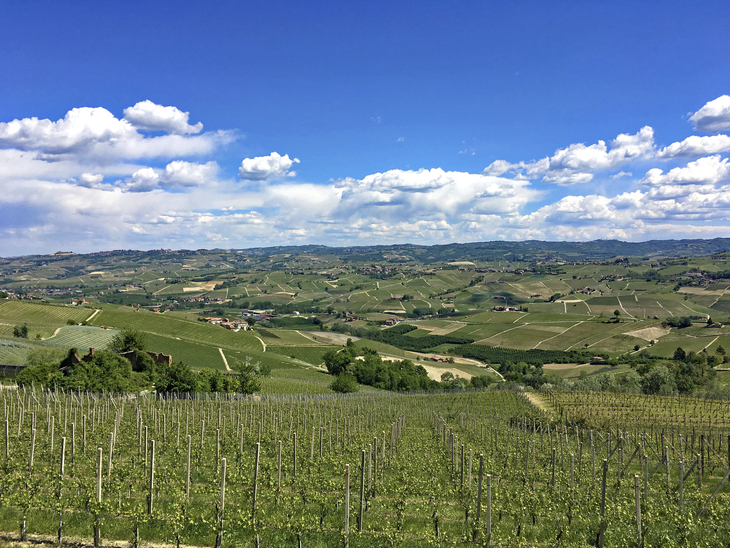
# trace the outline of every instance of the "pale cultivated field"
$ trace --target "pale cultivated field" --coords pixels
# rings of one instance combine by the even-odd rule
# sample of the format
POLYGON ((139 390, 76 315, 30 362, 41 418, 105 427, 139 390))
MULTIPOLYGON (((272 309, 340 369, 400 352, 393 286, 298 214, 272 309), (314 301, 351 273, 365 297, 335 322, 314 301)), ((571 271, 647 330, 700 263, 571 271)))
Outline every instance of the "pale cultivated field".
POLYGON ((428 375, 432 380, 441 381, 441 375, 446 372, 450 372, 456 377, 460 377, 469 380, 474 376, 458 369, 452 368, 444 368, 427 365, 419 363, 427 371, 428 375))
POLYGON ((654 327, 648 327, 642 329, 624 333, 624 334, 635 337, 643 339, 649 341, 653 340, 657 340, 661 337, 670 333, 671 329, 670 328, 654 327))

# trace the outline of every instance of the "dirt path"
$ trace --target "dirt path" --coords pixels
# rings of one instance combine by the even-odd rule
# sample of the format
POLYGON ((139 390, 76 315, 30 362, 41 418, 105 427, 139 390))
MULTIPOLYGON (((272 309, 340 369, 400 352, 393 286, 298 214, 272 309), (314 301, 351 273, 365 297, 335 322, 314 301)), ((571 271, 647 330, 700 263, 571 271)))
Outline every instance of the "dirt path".
POLYGON ((261 351, 266 352, 266 344, 262 339, 262 338, 256 335, 254 336, 261 342, 263 349, 263 350, 261 351))
POLYGON ((537 349, 538 346, 543 343, 556 338, 563 335, 564 333, 577 326, 585 322, 581 321, 567 328, 561 332, 553 336, 543 340, 539 341, 533 348, 533 349, 537 349))
POLYGON ((705 346, 702 350, 705 350, 711 346, 715 342, 719 339, 719 335, 718 337, 715 337, 710 343, 705 346))
POLYGON ((56 336, 61 329, 61 327, 57 328, 56 329, 52 335, 49 337, 41 340, 47 340, 52 338, 56 336))
POLYGON ((100 309, 96 309, 87 319, 86 321, 89 322, 97 315, 102 311, 100 309))
POLYGON ((542 410, 550 414, 552 413, 538 394, 533 392, 525 392, 524 394, 527 399, 537 407, 542 410))
POLYGON ((619 296, 617 296, 617 299, 620 307, 624 312, 626 314, 631 318, 634 319, 634 316, 629 313, 624 307, 621 301, 619 296))
POLYGON ((223 348, 218 348, 219 351, 227 371, 230 372, 231 372, 231 370, 227 361, 227 359, 222 349, 223 348))

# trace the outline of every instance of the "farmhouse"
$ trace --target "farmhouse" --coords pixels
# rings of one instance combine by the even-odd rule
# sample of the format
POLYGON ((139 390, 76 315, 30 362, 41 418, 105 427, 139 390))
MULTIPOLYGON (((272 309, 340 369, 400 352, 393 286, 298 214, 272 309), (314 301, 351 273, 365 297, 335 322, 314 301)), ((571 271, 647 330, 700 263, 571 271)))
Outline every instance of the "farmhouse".
MULTIPOLYGON (((129 351, 119 354, 122 357, 128 359, 132 365, 132 371, 141 371, 142 369, 137 351, 129 351)), ((172 365, 172 356, 154 352, 145 352, 155 363, 169 366, 172 365)), ((91 354, 93 354, 93 348, 91 354)))
POLYGON ((405 320, 401 317, 399 317, 395 316, 397 317, 392 317, 385 320, 384 325, 387 326, 393 326, 405 320))
POLYGON ((494 306, 491 310, 496 312, 511 311, 519 311, 516 307, 504 306, 494 306))

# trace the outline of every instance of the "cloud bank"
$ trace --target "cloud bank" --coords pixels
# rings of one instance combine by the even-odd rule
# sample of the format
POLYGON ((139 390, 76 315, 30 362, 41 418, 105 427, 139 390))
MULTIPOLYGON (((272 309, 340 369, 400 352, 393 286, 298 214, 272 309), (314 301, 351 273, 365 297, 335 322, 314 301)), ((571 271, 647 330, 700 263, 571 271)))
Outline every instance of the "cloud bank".
POLYGON ((726 236, 730 230, 730 137, 722 132, 730 128, 730 96, 711 100, 688 118, 692 128, 712 135, 690 135, 677 142, 658 146, 653 128, 649 125, 590 143, 563 144, 539 160, 495 159, 480 174, 431 166, 414 169, 390 169, 361 176, 325 181, 302 181, 292 169, 300 160, 283 151, 257 157, 244 157, 233 165, 225 165, 223 150, 236 141, 238 130, 204 131, 201 121, 191 125, 189 112, 145 100, 123 110, 122 118, 101 107, 72 108, 59 120, 28 118, 0 122, 0 255, 11 255, 71 248, 78 251, 118 248, 171 248, 232 247, 310 243, 341 245, 409 242, 426 244, 501 239, 581 240, 599 238, 642 240, 653 238, 726 236))

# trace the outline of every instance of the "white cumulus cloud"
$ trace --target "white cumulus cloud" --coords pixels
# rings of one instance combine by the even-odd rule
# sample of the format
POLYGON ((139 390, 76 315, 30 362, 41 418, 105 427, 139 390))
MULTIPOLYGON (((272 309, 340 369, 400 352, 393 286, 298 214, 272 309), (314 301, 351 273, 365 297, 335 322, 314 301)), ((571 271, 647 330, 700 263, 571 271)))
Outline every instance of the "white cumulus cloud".
POLYGON ((294 163, 299 163, 299 158, 290 159, 288 155, 281 156, 276 152, 272 152, 270 155, 261 157, 247 158, 243 160, 239 169, 239 175, 241 179, 261 181, 288 176, 294 176, 296 172, 288 172, 294 163))
POLYGON ((648 171, 642 181, 645 184, 654 186, 667 185, 675 185, 716 184, 720 182, 728 180, 730 176, 730 166, 727 158, 723 159, 718 155, 705 157, 689 163, 684 167, 677 167, 665 173, 660 168, 654 168, 648 171))
POLYGON ((661 159, 668 159, 682 157, 697 157, 730 151, 730 136, 722 134, 708 136, 691 136, 680 142, 676 142, 662 149, 657 153, 657 157, 661 159))
POLYGON ((707 103, 689 118, 695 129, 709 133, 716 133, 730 130, 730 96, 723 95, 707 103))
POLYGON ((159 186, 160 176, 156 170, 150 167, 146 167, 138 170, 133 174, 126 187, 129 192, 148 192, 157 189, 159 186))
POLYGON ((484 214, 492 213, 513 214, 529 202, 538 199, 540 193, 531 188, 528 181, 461 172, 449 172, 436 168, 416 170, 395 170, 369 175, 360 180, 349 178, 336 182, 335 186, 343 191, 338 211, 342 216, 363 215, 389 220, 398 219, 415 220, 424 216, 436 215, 442 218, 451 217, 473 212, 484 214))
POLYGON ((171 186, 179 186, 190 187, 203 185, 215 180, 219 167, 215 161, 210 161, 204 164, 195 163, 184 161, 174 161, 165 166, 165 172, 163 176, 165 183, 171 186))
POLYGON ((181 161, 172 161, 163 170, 150 167, 141 168, 133 173, 131 178, 126 180, 126 184, 122 186, 123 190, 130 192, 148 192, 159 189, 188 188, 201 186, 215 181, 219 166, 214 160, 203 164, 181 161))
POLYGON ((105 108, 82 107, 69 110, 64 117, 56 121, 34 118, 15 119, 9 122, 0 122, 0 148, 35 152, 38 160, 89 162, 107 163, 125 159, 178 157, 212 153, 217 147, 235 140, 234 132, 227 131, 216 131, 193 136, 174 134, 147 137, 139 133, 128 119, 118 119, 105 108))
POLYGON ((635 134, 619 134, 610 144, 610 148, 603 139, 592 145, 580 143, 572 144, 565 148, 556 150, 553 156, 530 162, 522 162, 511 164, 503 160, 497 160, 484 170, 485 175, 502 175, 509 172, 514 173, 515 179, 536 179, 542 177, 542 182, 563 185, 570 185, 591 182, 595 171, 615 169, 639 158, 654 156, 654 133, 651 127, 645 126, 635 134))
POLYGON ((79 184, 83 186, 93 187, 93 186, 97 185, 102 182, 104 177, 103 174, 82 173, 79 178, 79 184))
POLYGON ((184 112, 173 106, 164 106, 156 104, 149 100, 137 102, 134 106, 124 109, 124 119, 131 123, 135 127, 140 129, 154 131, 162 131, 173 134, 179 135, 200 133, 203 128, 203 124, 199 122, 193 126, 188 123, 189 117, 189 112, 184 112))
POLYGON ((20 150, 39 150, 52 154, 77 151, 95 143, 114 143, 122 140, 136 138, 137 132, 127 121, 117 119, 112 113, 102 107, 94 108, 83 107, 70 110, 63 118, 55 122, 47 119, 29 118, 0 123, 0 144, 20 150))

